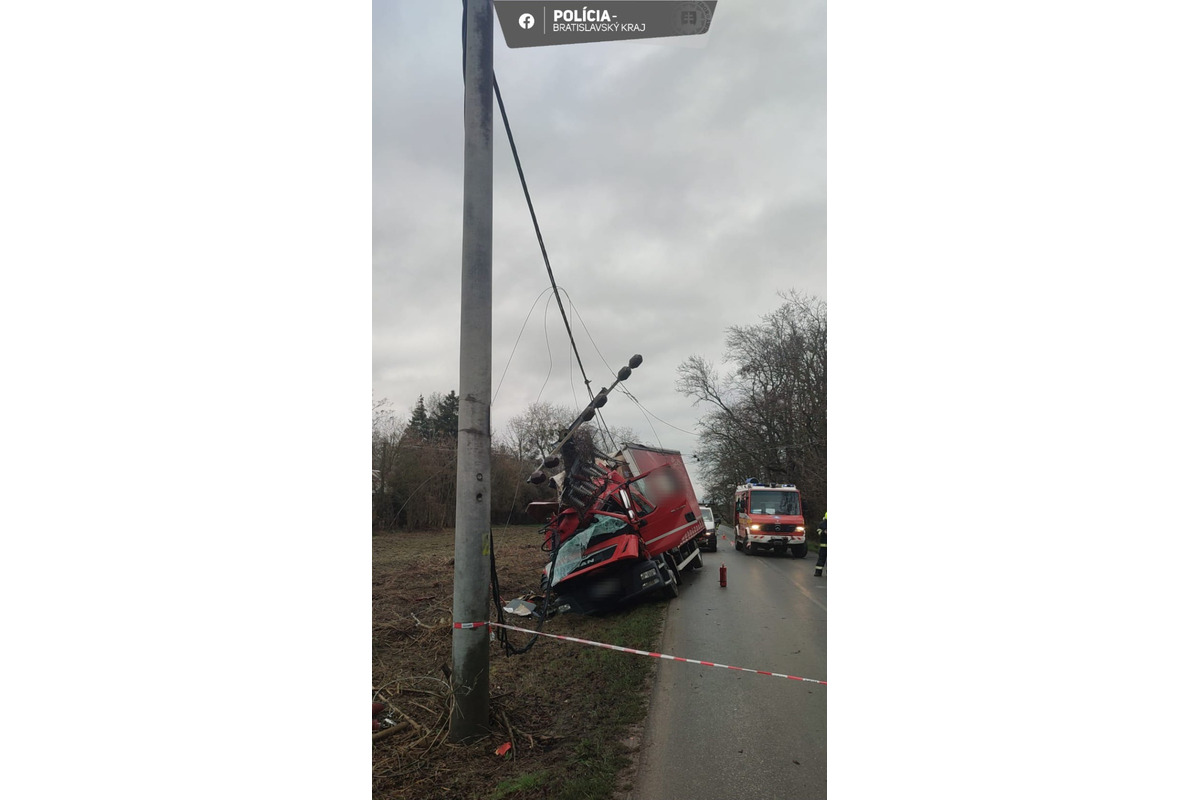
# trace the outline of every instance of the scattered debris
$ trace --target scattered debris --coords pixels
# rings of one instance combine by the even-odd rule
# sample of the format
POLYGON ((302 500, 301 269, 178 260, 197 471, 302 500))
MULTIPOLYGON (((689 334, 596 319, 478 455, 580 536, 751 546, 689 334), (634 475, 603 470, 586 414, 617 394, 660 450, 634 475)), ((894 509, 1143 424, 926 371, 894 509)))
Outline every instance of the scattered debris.
POLYGON ((521 617, 535 615, 538 613, 538 608, 541 602, 542 598, 535 595, 527 595, 526 597, 512 601, 504 606, 504 612, 521 617))

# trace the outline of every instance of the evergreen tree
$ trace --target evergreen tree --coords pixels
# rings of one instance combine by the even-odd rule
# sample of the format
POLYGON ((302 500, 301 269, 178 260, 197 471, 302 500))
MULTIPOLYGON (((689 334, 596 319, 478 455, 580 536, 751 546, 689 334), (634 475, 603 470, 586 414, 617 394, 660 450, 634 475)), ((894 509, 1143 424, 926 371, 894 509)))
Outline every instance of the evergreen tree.
POLYGON ((412 413, 409 423, 409 430, 414 434, 422 439, 427 440, 431 438, 433 431, 433 426, 424 402, 423 395, 420 395, 417 404, 412 413))
POLYGON ((453 389, 448 394, 440 399, 437 403, 430 420, 433 433, 439 436, 456 438, 458 431, 458 409, 459 401, 453 389))

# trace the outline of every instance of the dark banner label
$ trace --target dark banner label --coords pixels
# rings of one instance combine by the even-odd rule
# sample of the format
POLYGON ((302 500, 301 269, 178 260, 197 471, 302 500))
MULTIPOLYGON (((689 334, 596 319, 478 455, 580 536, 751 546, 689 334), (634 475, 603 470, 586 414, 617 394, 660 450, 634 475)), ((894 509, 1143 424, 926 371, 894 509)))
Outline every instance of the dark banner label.
POLYGON ((572 2, 562 1, 532 2, 528 0, 494 0, 496 13, 507 44, 511 48, 694 35, 705 34, 709 29, 717 2, 713 0, 702 2, 687 2, 676 0, 615 0, 596 2, 572 2))

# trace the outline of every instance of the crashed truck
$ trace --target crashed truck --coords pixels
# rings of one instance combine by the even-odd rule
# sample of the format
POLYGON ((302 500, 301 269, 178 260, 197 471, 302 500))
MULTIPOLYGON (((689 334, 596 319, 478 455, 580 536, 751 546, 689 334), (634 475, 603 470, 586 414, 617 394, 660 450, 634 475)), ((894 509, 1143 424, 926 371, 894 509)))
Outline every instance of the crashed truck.
POLYGON ((592 614, 658 595, 678 597, 681 572, 703 566, 697 540, 706 527, 680 452, 628 443, 613 453, 595 453, 575 446, 574 432, 608 401, 609 392, 643 361, 637 354, 619 372, 614 385, 602 390, 567 430, 529 481, 537 485, 549 481, 557 491, 558 501, 530 503, 528 513, 545 521, 543 549, 551 555, 543 571, 542 586, 554 611, 592 614))

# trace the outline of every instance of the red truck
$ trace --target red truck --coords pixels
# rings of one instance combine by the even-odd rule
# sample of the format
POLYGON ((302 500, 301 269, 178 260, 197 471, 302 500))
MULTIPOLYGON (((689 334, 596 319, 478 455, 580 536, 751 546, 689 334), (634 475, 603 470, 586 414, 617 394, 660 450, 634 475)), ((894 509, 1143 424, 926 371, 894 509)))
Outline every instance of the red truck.
MULTIPOLYGON (((558 501, 529 504, 529 513, 549 519, 544 531, 544 549, 551 554, 543 573, 543 590, 554 595, 556 611, 599 612, 657 593, 673 597, 679 594, 680 573, 685 569, 699 569, 702 565, 697 539, 706 528, 681 452, 628 443, 615 453, 583 456, 575 449, 571 435, 607 401, 609 389, 602 390, 570 427, 529 481, 536 484, 548 481, 558 490, 558 501), (561 466, 562 472, 548 474, 561 466)), ((618 382, 628 377, 631 369, 642 362, 636 355, 618 374, 618 382)))
POLYGON ((595 458, 593 464, 580 464, 555 479, 561 481, 560 502, 531 504, 529 512, 553 512, 544 534, 544 548, 552 554, 543 574, 544 588, 556 594, 556 611, 590 613, 607 610, 657 593, 678 596, 680 575, 684 569, 700 569, 702 562, 697 539, 706 528, 680 452, 628 443, 620 452, 595 458))

